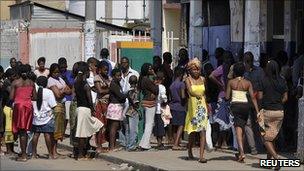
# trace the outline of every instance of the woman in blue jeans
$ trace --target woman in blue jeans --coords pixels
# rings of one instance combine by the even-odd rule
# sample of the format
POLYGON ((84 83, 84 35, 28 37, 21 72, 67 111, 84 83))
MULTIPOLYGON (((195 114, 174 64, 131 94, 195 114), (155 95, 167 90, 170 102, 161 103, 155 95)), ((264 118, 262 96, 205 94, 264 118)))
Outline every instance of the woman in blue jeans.
POLYGON ((143 94, 142 105, 144 109, 145 119, 145 128, 143 136, 139 144, 139 147, 143 150, 149 150, 151 147, 150 142, 150 138, 151 136, 154 123, 154 118, 156 110, 155 105, 155 99, 158 94, 158 86, 154 84, 154 83, 149 77, 155 75, 154 71, 152 67, 152 64, 148 63, 145 63, 141 68, 141 74, 139 78, 138 86, 142 93, 143 94))

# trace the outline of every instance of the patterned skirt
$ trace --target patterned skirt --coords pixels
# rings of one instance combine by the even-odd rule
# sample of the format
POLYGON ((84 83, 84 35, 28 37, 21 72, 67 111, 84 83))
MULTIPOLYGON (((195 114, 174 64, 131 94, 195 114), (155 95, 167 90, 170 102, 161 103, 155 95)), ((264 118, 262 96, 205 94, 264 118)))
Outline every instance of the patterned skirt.
POLYGON ((54 139, 57 140, 61 140, 62 142, 64 133, 65 129, 64 131, 65 115, 65 108, 64 104, 60 103, 57 103, 57 105, 54 109, 53 112, 55 119, 55 124, 54 139))
POLYGON ((122 121, 123 121, 124 116, 123 115, 123 110, 124 104, 118 104, 120 103, 114 104, 115 103, 111 103, 108 105, 106 118, 111 120, 122 121))
POLYGON ((277 136, 279 132, 282 125, 284 114, 284 112, 279 110, 276 111, 272 110, 264 110, 262 114, 264 118, 265 130, 264 140, 269 141, 273 141, 277 136))
POLYGON ((230 109, 230 105, 228 101, 227 102, 224 98, 220 98, 218 101, 217 109, 215 111, 215 115, 213 117, 213 121, 218 123, 220 126, 220 130, 222 131, 230 129, 234 124, 233 119, 234 121, 234 118, 230 109))
POLYGON ((76 111, 77 107, 77 103, 75 99, 74 102, 73 100, 70 106, 70 120, 69 118, 70 126, 70 144, 75 147, 79 146, 78 145, 78 139, 79 138, 75 137, 77 125, 77 113, 76 111))
POLYGON ((97 137, 96 136, 98 144, 101 145, 107 141, 107 120, 106 115, 108 104, 106 102, 98 101, 97 101, 95 109, 95 114, 96 118, 98 118, 104 125, 101 130, 97 137))

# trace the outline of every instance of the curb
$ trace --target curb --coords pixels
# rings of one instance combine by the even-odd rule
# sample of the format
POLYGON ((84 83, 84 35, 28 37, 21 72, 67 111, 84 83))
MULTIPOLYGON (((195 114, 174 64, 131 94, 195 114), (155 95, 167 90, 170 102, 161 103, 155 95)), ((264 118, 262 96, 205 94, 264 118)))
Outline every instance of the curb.
MULTIPOLYGON (((167 170, 156 167, 145 164, 140 163, 115 157, 105 154, 98 154, 96 158, 105 160, 106 161, 116 164, 119 164, 128 163, 129 165, 134 167, 134 170, 157 171, 165 171, 167 170)), ((58 143, 58 148, 60 148, 69 151, 73 151, 73 147, 69 145, 65 144, 62 144, 58 143)))

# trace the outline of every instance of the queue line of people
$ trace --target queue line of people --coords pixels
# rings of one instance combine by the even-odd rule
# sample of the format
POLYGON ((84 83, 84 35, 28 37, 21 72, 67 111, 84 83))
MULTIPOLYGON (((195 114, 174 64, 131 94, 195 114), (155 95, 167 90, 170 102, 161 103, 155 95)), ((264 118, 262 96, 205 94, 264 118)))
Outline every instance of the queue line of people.
POLYGON ((12 119, 1 120, 3 129, 0 138, 4 135, 8 153, 13 153, 12 142, 17 138, 11 135, 19 135, 21 151, 18 161, 27 161, 27 131, 34 131, 32 157, 38 158, 36 147, 40 133, 44 133, 50 158, 56 158, 61 156, 57 151, 58 141, 63 140, 67 123, 69 120, 71 144, 74 148, 72 156, 80 160, 86 159, 88 148, 93 148, 97 153, 120 150, 119 145, 130 151, 144 151, 152 148, 150 143, 152 134, 156 137, 158 150, 166 149, 162 138, 167 134, 169 141, 173 139, 172 150, 186 150, 180 143, 184 131, 188 136, 188 159, 194 159, 192 149, 196 142, 198 132, 200 149, 199 162, 206 163, 204 153, 207 139, 212 139, 211 146, 218 148, 226 148, 228 144, 229 129, 233 131, 234 147, 239 151, 236 155, 236 160, 244 163, 245 155, 243 135, 246 131, 246 138, 253 154, 257 153, 256 144, 256 139, 261 139, 268 152, 268 158, 278 159, 274 143, 281 127, 284 115, 284 104, 288 99, 288 87, 285 79, 281 73, 281 64, 274 60, 269 60, 264 69, 254 66, 252 53, 246 52, 237 63, 231 52, 218 48, 215 52, 218 66, 215 70, 208 60, 208 53, 203 53, 202 62, 196 58, 190 60, 186 49, 181 49, 179 55, 179 63, 173 72, 170 66, 172 62, 172 55, 167 52, 162 56, 165 63, 161 64, 161 58, 156 56, 153 64, 145 63, 141 68, 140 74, 131 68, 127 57, 121 58, 120 63, 115 66, 108 59, 109 53, 107 49, 101 49, 101 61, 91 57, 87 62, 78 62, 74 64, 72 72, 67 70, 67 62, 64 58, 60 58, 57 63, 52 64, 49 70, 45 68, 45 58, 41 58, 37 61, 38 69, 32 72, 29 64, 14 65, 5 72, 4 78, 2 69, 1 79, 6 78, 1 83, 1 96, 3 116, 12 119), (140 117, 144 117, 144 130, 142 138, 138 140, 138 125, 140 117), (257 120, 259 124, 259 134, 257 135, 253 124, 257 120), (212 124, 212 135, 207 134, 207 130, 212 124), (109 142, 108 148, 103 147, 104 142, 109 142), (143 116, 141 111, 143 107, 143 116))

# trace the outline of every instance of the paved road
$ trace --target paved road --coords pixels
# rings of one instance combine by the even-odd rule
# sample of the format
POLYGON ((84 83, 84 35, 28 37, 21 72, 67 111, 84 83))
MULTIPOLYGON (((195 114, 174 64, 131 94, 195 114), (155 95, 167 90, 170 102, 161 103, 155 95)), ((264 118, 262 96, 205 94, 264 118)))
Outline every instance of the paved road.
MULTIPOLYGON (((38 154, 42 157, 39 159, 31 159, 24 163, 22 162, 16 162, 14 157, 1 156, 0 165, 0 170, 122 170, 127 167, 124 166, 126 165, 119 165, 115 164, 99 159, 92 160, 88 161, 77 161, 68 157, 66 157, 63 159, 58 159, 54 160, 46 159, 46 155, 47 153, 44 141, 44 137, 42 136, 41 135, 40 140, 38 147, 38 154)), ((71 153, 72 152, 62 149, 57 150, 62 154, 67 156, 67 155, 71 153)), ((2 147, 3 151, 4 150, 6 149, 2 147)))

